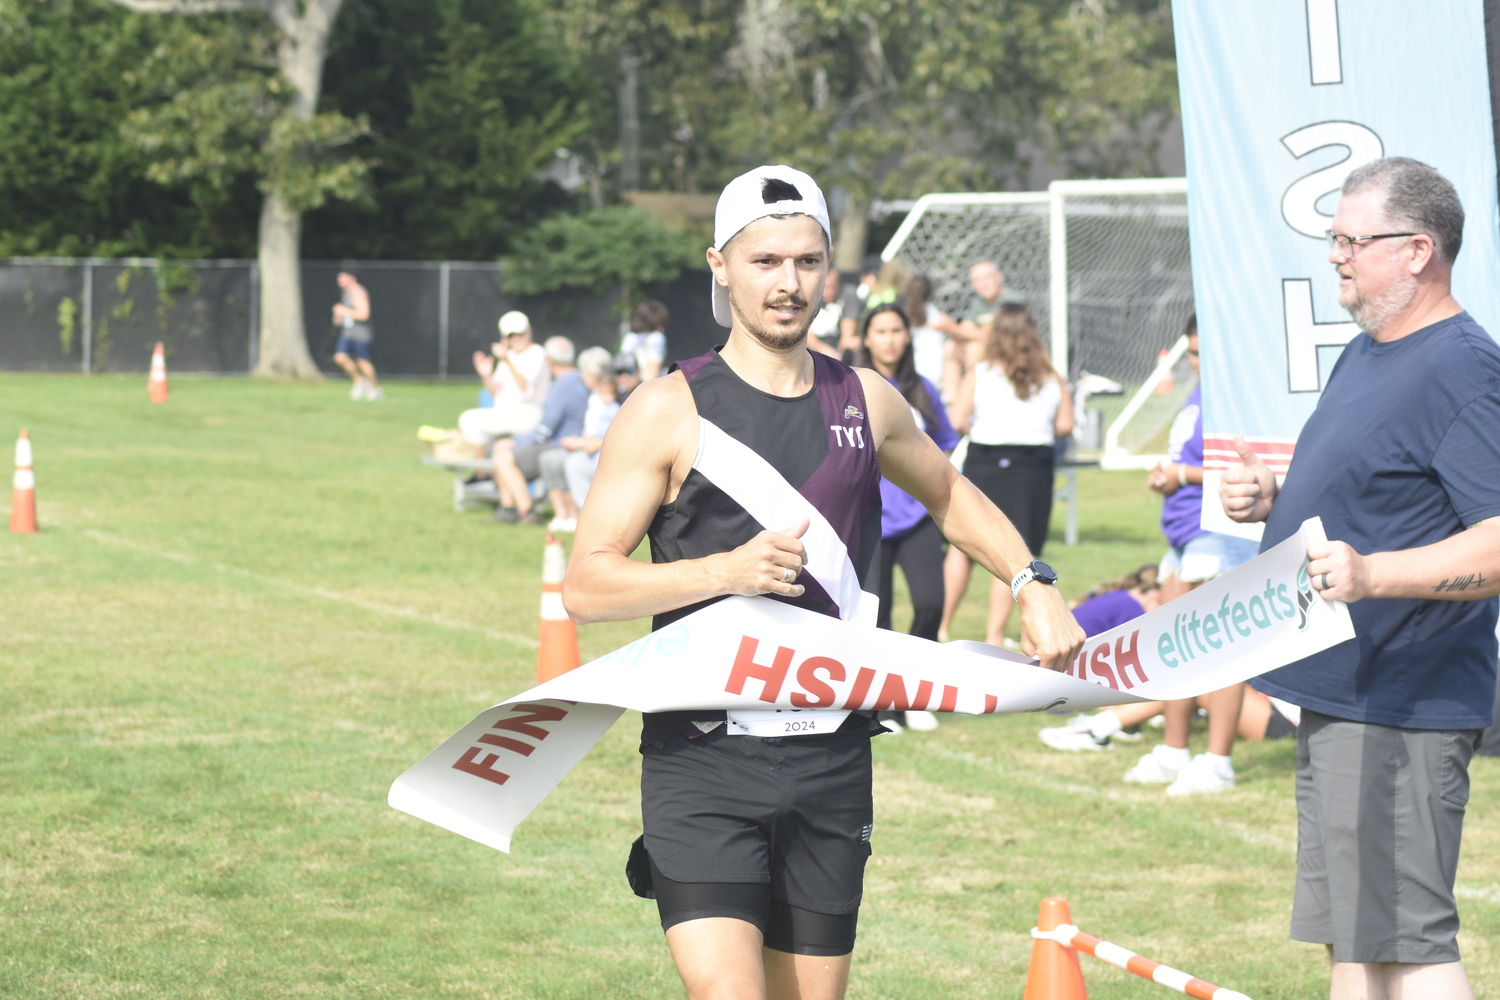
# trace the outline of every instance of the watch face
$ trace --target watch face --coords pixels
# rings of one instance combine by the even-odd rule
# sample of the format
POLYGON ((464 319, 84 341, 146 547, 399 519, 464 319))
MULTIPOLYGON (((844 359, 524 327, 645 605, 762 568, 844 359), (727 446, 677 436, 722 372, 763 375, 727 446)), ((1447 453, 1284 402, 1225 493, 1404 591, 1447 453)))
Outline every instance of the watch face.
POLYGON ((1030 567, 1035 575, 1035 579, 1041 582, 1049 584, 1055 584, 1058 579, 1056 571, 1047 563, 1038 560, 1031 563, 1030 567))

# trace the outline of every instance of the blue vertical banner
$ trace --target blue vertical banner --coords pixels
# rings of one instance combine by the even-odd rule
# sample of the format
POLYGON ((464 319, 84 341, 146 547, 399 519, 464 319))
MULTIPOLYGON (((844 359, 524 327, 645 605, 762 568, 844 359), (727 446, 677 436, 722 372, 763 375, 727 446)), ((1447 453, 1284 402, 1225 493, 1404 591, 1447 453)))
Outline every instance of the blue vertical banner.
MULTIPOLYGON (((1238 462, 1230 440, 1241 433, 1278 473, 1284 473, 1303 423, 1312 412, 1340 351, 1359 330, 1339 305, 1337 279, 1326 241, 1342 183, 1351 170, 1381 156, 1409 156, 1434 166, 1456 186, 1466 212, 1464 242, 1453 276, 1454 297, 1493 335, 1500 334, 1500 232, 1497 228, 1497 171, 1483 0, 1173 0, 1173 9, 1187 168, 1193 279, 1202 348, 1205 460, 1210 475, 1238 462)), ((1228 530, 1217 503, 1205 503, 1204 527, 1228 530)))

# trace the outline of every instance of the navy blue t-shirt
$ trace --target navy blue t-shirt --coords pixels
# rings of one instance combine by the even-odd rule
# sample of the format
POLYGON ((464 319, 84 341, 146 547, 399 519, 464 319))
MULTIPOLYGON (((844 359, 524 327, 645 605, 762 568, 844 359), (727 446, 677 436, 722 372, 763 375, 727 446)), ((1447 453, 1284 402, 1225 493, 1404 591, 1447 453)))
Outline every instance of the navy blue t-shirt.
MULTIPOLYGON (((1344 541, 1361 554, 1409 549, 1437 543, 1482 520, 1500 515, 1500 348, 1466 312, 1384 344, 1360 333, 1343 351, 1317 407, 1302 430, 1284 483, 1273 504, 1262 543, 1262 552, 1293 534, 1307 517, 1321 516, 1328 539, 1344 541)), ((1470 729, 1491 726, 1496 678, 1496 599, 1480 601, 1369 599, 1348 605, 1357 637, 1256 679, 1252 685, 1267 694, 1336 718, 1416 729, 1470 729)), ((1459 591, 1476 581, 1460 578, 1432 584, 1459 591)))

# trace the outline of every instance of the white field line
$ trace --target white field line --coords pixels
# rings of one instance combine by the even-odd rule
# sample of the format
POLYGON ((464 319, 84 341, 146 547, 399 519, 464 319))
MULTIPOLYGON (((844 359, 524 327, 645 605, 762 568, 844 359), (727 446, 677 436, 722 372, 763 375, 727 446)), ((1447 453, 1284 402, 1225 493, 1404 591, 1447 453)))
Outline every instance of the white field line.
POLYGON ((361 598, 339 592, 323 586, 308 586, 223 563, 198 559, 179 552, 149 547, 133 541, 86 528, 84 535, 102 544, 156 556, 180 563, 206 566, 220 572, 235 575, 274 587, 363 609, 380 615, 404 619, 482 635, 489 638, 533 649, 538 648, 538 640, 527 636, 484 628, 438 614, 361 598))

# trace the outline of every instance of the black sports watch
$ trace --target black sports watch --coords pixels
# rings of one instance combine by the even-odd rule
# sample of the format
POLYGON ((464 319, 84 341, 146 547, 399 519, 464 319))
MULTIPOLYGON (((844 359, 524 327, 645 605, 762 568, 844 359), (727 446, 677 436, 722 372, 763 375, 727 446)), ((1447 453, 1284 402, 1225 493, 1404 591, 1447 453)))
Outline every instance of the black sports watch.
POLYGON ((1058 578, 1056 571, 1048 563, 1038 560, 1034 560, 1019 573, 1015 576, 1010 585, 1013 599, 1018 599, 1018 594, 1022 587, 1033 581, 1049 585, 1056 585, 1058 578))

